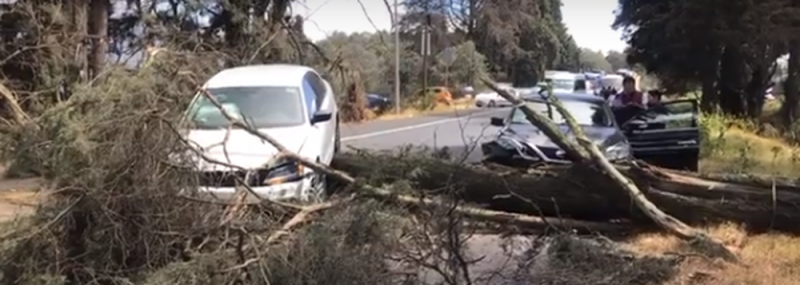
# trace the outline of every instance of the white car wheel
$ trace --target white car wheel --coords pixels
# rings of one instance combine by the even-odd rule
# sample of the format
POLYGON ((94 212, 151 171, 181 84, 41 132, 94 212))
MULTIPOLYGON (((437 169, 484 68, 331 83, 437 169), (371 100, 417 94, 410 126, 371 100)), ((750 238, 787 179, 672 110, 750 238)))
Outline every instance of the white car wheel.
POLYGON ((496 102, 494 100, 490 100, 487 106, 487 107, 492 108, 496 107, 496 102))

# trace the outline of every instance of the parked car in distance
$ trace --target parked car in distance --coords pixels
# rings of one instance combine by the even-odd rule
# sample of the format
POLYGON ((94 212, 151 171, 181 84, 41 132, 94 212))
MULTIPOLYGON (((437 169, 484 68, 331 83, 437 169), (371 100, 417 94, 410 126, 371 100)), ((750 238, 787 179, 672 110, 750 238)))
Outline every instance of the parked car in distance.
MULTIPOLYGON (((227 113, 250 124, 254 128, 272 137, 289 150, 304 158, 326 165, 330 164, 334 155, 340 148, 340 137, 338 111, 331 85, 313 69, 305 66, 280 64, 242 66, 224 70, 211 77, 202 87, 220 103, 227 113)), ((201 160, 197 163, 200 187, 196 193, 224 200, 235 199, 238 194, 236 189, 239 181, 246 182, 258 197, 248 193, 247 201, 255 202, 263 198, 275 200, 295 199, 300 200, 318 200, 324 197, 327 185, 324 175, 297 163, 287 160, 273 161, 279 152, 274 146, 240 128, 229 129, 230 123, 219 109, 202 93, 196 96, 190 106, 186 117, 190 124, 187 138, 205 157, 230 164, 226 166, 201 160)))
MULTIPOLYGON (((598 145, 608 159, 612 161, 636 158, 663 167, 693 171, 697 171, 699 152, 699 130, 697 126, 697 110, 696 101, 672 101, 650 109, 642 110, 614 110, 600 97, 571 93, 555 93, 564 106, 575 118, 587 136, 598 145), (634 114, 624 121, 617 120, 617 112, 628 112, 634 114)), ((564 152, 556 144, 529 122, 519 108, 513 108, 506 117, 496 117, 491 119, 491 125, 501 128, 494 140, 483 144, 480 148, 488 161, 514 165, 531 165, 551 163, 569 163, 564 152)), ((525 96, 526 105, 536 112, 540 112, 557 124, 563 134, 569 137, 574 135, 564 120, 551 104, 541 97, 525 96)))
POLYGON ((563 93, 570 92, 574 92, 576 89, 576 84, 578 79, 578 75, 574 73, 568 72, 554 72, 545 76, 545 81, 551 84, 554 92, 563 93))
MULTIPOLYGON (((435 104, 440 104, 451 105, 453 100, 453 96, 450 91, 449 88, 441 86, 434 87, 429 87, 424 90, 419 90, 415 93, 419 96, 425 94, 430 95, 430 98, 433 98, 435 104)), ((426 97, 428 96, 423 96, 426 97)))
MULTIPOLYGON (((500 107, 507 107, 512 106, 512 104, 496 92, 491 90, 479 93, 475 96, 474 100, 477 107, 485 107, 489 108, 500 107)), ((519 92, 515 89, 510 87, 504 88, 504 89, 514 96, 520 96, 519 92)))
POLYGON ((469 99, 473 98, 477 94, 475 90, 472 86, 462 86, 464 87, 450 89, 451 94, 452 92, 453 99, 469 99))
POLYGON ((366 95, 367 102, 367 108, 378 114, 381 114, 392 108, 392 100, 385 96, 377 94, 371 93, 366 95))

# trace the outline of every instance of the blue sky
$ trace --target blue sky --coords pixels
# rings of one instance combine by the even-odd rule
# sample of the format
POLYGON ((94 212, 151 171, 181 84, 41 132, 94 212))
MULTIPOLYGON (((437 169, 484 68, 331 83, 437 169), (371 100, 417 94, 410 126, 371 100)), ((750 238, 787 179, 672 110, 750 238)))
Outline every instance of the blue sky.
MULTIPOLYGON (((364 7, 363 11, 357 0, 299 0, 293 7, 295 14, 303 15, 307 20, 304 28, 307 35, 313 40, 320 40, 335 31, 350 32, 372 32, 376 30, 387 30, 390 26, 390 13, 386 8, 382 0, 360 0, 364 7), (368 18, 372 20, 371 24, 368 18)), ((617 5, 617 0, 562 0, 563 4, 562 11, 565 23, 579 46, 601 51, 615 50, 620 51, 625 48, 625 44, 621 39, 621 33, 614 30, 610 27, 614 19, 613 12, 617 5)))

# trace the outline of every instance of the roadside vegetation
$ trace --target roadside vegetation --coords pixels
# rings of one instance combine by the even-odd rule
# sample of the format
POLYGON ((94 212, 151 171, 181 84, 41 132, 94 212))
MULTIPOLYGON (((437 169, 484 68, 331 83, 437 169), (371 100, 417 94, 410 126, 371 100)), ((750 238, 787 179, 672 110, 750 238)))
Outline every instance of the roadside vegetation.
POLYGON ((630 36, 631 51, 605 54, 578 48, 561 21, 560 1, 462 1, 463 7, 474 4, 477 13, 468 13, 428 0, 405 1, 407 13, 401 18, 403 105, 416 111, 441 109, 424 89, 424 71, 418 51, 419 23, 429 23, 435 39, 427 86, 492 88, 490 78, 523 86, 537 84, 545 69, 615 69, 629 66, 675 94, 703 90, 703 158, 699 175, 626 165, 600 169, 588 146, 572 145, 580 155, 573 165, 533 170, 485 164, 467 165, 446 150, 410 148, 391 153, 357 151, 341 155, 329 171, 337 193, 326 203, 306 205, 273 202, 224 204, 187 195, 180 190, 197 187, 193 171, 178 154, 192 151, 179 132, 179 116, 204 80, 222 68, 244 64, 285 62, 311 65, 324 73, 337 91, 345 119, 356 121, 372 118, 365 106, 365 93, 391 94, 394 70, 391 37, 384 32, 351 35, 337 34, 314 44, 303 33, 303 17, 289 16, 291 1, 252 1, 210 7, 174 0, 172 9, 150 10, 145 2, 132 1, 121 18, 109 17, 110 2, 94 0, 57 5, 26 1, 4 4, 0 22, 20 30, 4 38, 0 58, 2 113, 0 124, 0 157, 10 178, 0 182, 0 217, 23 216, 0 223, 0 284, 481 284, 796 284, 800 259, 796 202, 800 150, 797 146, 796 115, 800 54, 795 53, 794 22, 760 15, 775 10, 776 1, 714 5, 705 2, 667 1, 691 14, 622 0, 617 26, 640 26, 630 36), (761 101, 766 74, 779 54, 790 54, 784 93, 778 103, 761 101), (649 215, 634 198, 646 199, 685 226, 682 232, 649 215), (642 187, 643 195, 628 195, 629 188, 606 175, 614 169, 642 186, 655 184, 658 191, 642 187), (437 58, 447 47, 453 47, 457 58, 451 65, 437 58), (141 62, 123 62, 136 50, 148 51, 141 62), (210 23, 204 28, 191 13, 209 13, 210 23), (717 33, 706 27, 723 20, 729 30, 717 33), (248 24, 243 10, 268 18, 248 24), (647 56, 655 53, 672 55, 669 60, 647 56), (670 17, 642 13, 668 10, 670 17), (786 32, 761 38, 763 30, 786 32), (715 58, 708 47, 725 47, 715 58), (736 26, 743 19, 763 19, 736 26), (658 29, 666 25, 679 31, 658 29))

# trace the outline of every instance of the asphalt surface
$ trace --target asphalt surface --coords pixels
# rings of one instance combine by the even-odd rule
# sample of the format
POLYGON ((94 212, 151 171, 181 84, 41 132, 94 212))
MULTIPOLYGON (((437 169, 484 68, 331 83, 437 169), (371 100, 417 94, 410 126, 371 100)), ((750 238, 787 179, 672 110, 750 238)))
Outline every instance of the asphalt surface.
POLYGON ((377 120, 354 124, 348 124, 341 126, 342 143, 346 152, 348 148, 375 150, 398 150, 407 145, 433 147, 439 149, 447 146, 453 159, 459 159, 466 155, 468 161, 476 161, 481 159, 479 144, 492 139, 498 131, 497 127, 490 126, 490 118, 496 116, 505 116, 510 112, 510 108, 503 108, 489 109, 480 108, 476 109, 461 110, 422 115, 410 118, 383 120, 377 120))

